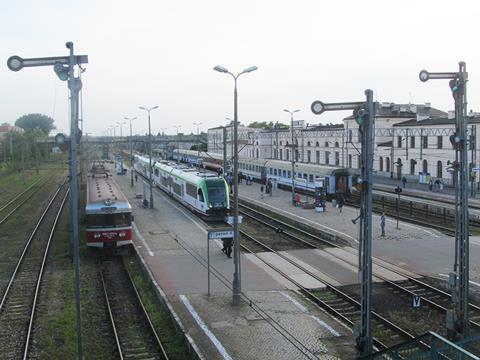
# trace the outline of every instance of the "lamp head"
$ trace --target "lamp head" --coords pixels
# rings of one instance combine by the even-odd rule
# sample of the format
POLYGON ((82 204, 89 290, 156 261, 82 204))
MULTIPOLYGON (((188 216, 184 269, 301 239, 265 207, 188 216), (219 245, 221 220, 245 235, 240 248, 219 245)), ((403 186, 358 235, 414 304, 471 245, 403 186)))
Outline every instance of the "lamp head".
POLYGON ((247 73, 252 72, 258 69, 256 66, 253 66, 249 67, 243 70, 244 73, 247 73))
POLYGON ((228 68, 227 70, 226 68, 219 65, 216 65, 213 69, 216 71, 224 73, 227 73, 228 72, 228 68))

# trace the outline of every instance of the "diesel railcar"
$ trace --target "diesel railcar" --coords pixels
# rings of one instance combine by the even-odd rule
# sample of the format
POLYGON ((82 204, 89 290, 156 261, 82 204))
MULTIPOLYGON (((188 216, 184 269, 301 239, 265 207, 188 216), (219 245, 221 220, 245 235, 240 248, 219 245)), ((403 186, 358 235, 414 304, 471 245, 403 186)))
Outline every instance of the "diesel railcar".
MULTIPOLYGON (((223 178, 211 173, 200 172, 196 169, 187 166, 165 161, 153 162, 153 178, 155 185, 194 212, 207 219, 212 220, 223 220, 228 213, 230 205, 229 200, 229 189, 227 183, 223 178)), ((148 178, 149 157, 134 155, 134 167, 137 172, 148 178)))
POLYGON ((130 204, 118 185, 105 167, 100 163, 94 163, 89 172, 87 184, 87 198, 85 211, 86 217, 86 243, 88 247, 109 248, 127 245, 132 243, 132 210, 130 204))

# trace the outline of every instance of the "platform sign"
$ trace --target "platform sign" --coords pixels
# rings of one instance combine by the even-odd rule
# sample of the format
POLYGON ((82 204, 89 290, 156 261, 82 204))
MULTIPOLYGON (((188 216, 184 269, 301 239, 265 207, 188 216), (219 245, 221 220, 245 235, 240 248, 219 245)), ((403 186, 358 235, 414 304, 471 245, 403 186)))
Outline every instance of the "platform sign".
POLYGON ((211 240, 219 239, 232 238, 234 237, 234 232, 232 228, 223 228, 209 229, 208 232, 208 239, 211 240))
POLYGON ((417 295, 413 295, 412 300, 412 308, 415 309, 419 309, 421 306, 421 296, 417 295))

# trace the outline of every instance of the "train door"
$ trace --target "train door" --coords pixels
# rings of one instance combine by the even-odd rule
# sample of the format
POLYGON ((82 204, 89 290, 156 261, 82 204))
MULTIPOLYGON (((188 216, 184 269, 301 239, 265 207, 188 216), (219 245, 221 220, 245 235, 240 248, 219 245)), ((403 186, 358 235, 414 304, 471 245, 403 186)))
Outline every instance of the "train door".
POLYGON ((261 166, 260 168, 261 178, 261 182, 262 184, 266 184, 267 178, 267 168, 265 166, 261 166))
POLYGON ((343 175, 344 176, 337 176, 336 179, 336 192, 339 193, 346 193, 347 187, 347 177, 343 175))

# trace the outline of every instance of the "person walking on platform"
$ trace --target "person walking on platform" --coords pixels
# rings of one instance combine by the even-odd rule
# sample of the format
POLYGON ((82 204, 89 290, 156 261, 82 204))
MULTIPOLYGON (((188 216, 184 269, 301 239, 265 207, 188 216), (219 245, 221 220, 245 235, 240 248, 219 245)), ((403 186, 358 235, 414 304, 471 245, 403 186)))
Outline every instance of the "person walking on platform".
POLYGON ((385 237, 385 224, 386 220, 385 215, 383 212, 380 218, 381 235, 383 237, 385 237))
POLYGON ((139 181, 138 180, 138 176, 135 172, 135 177, 134 175, 135 179, 135 182, 139 181))
POLYGON ((228 258, 231 258, 232 249, 233 243, 233 239, 231 238, 226 238, 222 239, 223 246, 222 251, 223 252, 227 255, 228 258))
POLYGON ((434 190, 433 189, 433 182, 431 178, 428 184, 429 190, 430 191, 434 190))
POLYGON ((403 188, 407 187, 406 186, 407 181, 406 177, 402 177, 403 188))
POLYGON ((343 196, 341 195, 340 195, 337 200, 337 206, 339 210, 339 213, 342 213, 343 204, 344 204, 343 196))
POLYGON ((261 199, 265 198, 264 197, 264 187, 262 184, 260 187, 261 199))

